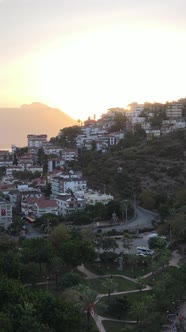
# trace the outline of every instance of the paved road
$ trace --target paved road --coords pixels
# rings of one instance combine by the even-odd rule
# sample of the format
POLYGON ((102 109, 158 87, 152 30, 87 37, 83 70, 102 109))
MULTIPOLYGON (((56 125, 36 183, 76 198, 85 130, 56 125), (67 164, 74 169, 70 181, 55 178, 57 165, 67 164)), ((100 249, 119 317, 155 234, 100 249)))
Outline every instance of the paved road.
POLYGON ((25 222, 25 226, 26 226, 28 232, 25 237, 28 238, 32 238, 43 237, 43 235, 38 228, 34 227, 33 226, 33 225, 28 222, 25 222))
MULTIPOLYGON (((102 231, 102 232, 106 232, 109 230, 115 229, 121 231, 125 229, 133 229, 148 228, 153 227, 152 222, 157 216, 157 215, 152 212, 143 209, 139 207, 137 207, 136 212, 136 218, 134 218, 134 220, 127 223, 122 223, 117 225, 113 224, 109 226, 109 222, 101 224, 105 227, 101 227, 102 231)), ((40 231, 40 230, 34 227, 30 224, 26 222, 26 226, 28 230, 28 233, 26 234, 26 238, 41 237, 45 236, 40 231)), ((98 227, 95 227, 94 230, 97 231, 98 227)), ((83 227, 77 227, 80 228, 85 228, 85 226, 81 226, 83 227)))
MULTIPOLYGON (((137 207, 136 212, 136 218, 134 218, 134 220, 127 223, 125 222, 118 225, 113 225, 115 224, 109 225, 105 225, 105 227, 102 227, 102 232, 106 232, 113 229, 119 230, 132 229, 150 228, 153 227, 152 221, 157 218, 158 215, 154 213, 139 207, 137 207)), ((104 226, 104 222, 102 225, 104 226)))

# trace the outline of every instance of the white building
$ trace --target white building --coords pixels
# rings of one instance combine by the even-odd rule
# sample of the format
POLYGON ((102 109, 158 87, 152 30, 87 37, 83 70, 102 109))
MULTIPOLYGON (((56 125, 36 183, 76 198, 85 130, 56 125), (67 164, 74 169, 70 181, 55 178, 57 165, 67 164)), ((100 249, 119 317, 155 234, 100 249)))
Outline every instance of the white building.
POLYGON ((9 202, 1 198, 0 199, 0 226, 2 226, 6 228, 12 223, 12 204, 9 202))
POLYGON ((40 217, 46 214, 50 213, 56 215, 58 214, 58 208, 56 200, 52 200, 46 199, 43 197, 38 198, 36 197, 23 197, 22 201, 21 202, 21 211, 25 216, 30 215, 34 217, 40 217))
POLYGON ((5 194, 9 197, 10 203, 11 203, 13 207, 17 208, 19 204, 19 202, 23 199, 21 198, 32 197, 36 197, 38 198, 42 196, 40 189, 37 189, 32 187, 28 187, 28 185, 19 185, 21 186, 17 186, 17 188, 12 190, 10 190, 5 194))
POLYGON ((173 119, 177 118, 181 118, 182 116, 182 114, 183 104, 176 102, 175 103, 171 103, 171 104, 167 106, 166 112, 166 116, 169 118, 173 118, 173 119))
POLYGON ((66 148, 62 150, 61 157, 66 161, 71 161, 77 159, 78 155, 78 151, 79 150, 75 149, 66 148))
POLYGON ((43 147, 43 146, 47 141, 47 136, 46 134, 36 135, 30 134, 28 135, 27 136, 28 146, 29 150, 31 148, 35 148, 37 149, 43 147))
POLYGON ((84 198, 75 197, 69 194, 60 194, 62 195, 58 195, 56 201, 57 199, 58 210, 58 214, 61 215, 65 215, 81 211, 85 208, 86 205, 85 200, 84 198))
POLYGON ((49 174, 51 171, 52 173, 54 169, 62 167, 65 163, 65 160, 62 158, 53 158, 49 160, 48 161, 48 170, 49 174))
POLYGON ((136 117, 139 116, 144 109, 144 104, 133 103, 129 105, 130 109, 130 113, 128 113, 128 114, 132 113, 134 117, 135 115, 136 117))
POLYGON ((95 205, 97 203, 101 203, 105 205, 107 204, 115 198, 112 195, 103 193, 95 192, 91 190, 87 190, 89 191, 81 191, 77 192, 77 196, 79 197, 83 197, 86 201, 86 204, 95 205))
POLYGON ((46 143, 44 143, 43 148, 45 154, 48 155, 55 155, 60 157, 62 153, 63 149, 62 147, 56 146, 48 142, 46 143))
POLYGON ((54 176, 50 181, 51 185, 51 189, 52 193, 51 198, 55 199, 60 193, 64 193, 68 192, 69 189, 74 193, 79 190, 85 190, 87 186, 87 185, 86 181, 74 174, 66 174, 68 175, 60 174, 62 175, 54 176))
POLYGON ((11 165, 13 166, 8 166, 6 169, 6 176, 8 177, 12 177, 13 172, 18 172, 23 171, 25 170, 22 164, 22 166, 11 165))

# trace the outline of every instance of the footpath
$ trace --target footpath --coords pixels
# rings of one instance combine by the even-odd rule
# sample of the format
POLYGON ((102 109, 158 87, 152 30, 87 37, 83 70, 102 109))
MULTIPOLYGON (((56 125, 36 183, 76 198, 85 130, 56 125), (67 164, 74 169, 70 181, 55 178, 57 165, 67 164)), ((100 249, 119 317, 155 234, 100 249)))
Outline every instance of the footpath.
MULTIPOLYGON (((129 324, 135 324, 138 322, 136 321, 132 321, 116 319, 111 318, 103 317, 99 315, 94 311, 92 311, 91 315, 94 320, 99 332, 106 332, 105 327, 104 329, 103 321, 110 321, 129 324)), ((111 276, 109 275, 103 275, 101 276, 91 272, 82 264, 82 265, 77 267, 80 272, 84 274, 86 279, 104 278, 109 277, 111 276)), ((178 268, 179 268, 179 262, 181 258, 181 255, 176 251, 174 251, 169 262, 169 266, 174 266, 178 268)), ((111 293, 110 296, 127 294, 132 293, 140 292, 139 288, 133 290, 117 292, 115 292, 111 293)), ((113 275, 113 277, 120 277, 131 281, 137 284, 137 280, 124 275, 119 275, 115 274, 117 275, 113 275)), ((173 322, 172 326, 169 324, 167 324, 167 329, 165 330, 162 329, 162 332, 165 331, 169 332, 178 331, 177 329, 173 329, 175 324, 173 322)), ((101 298, 108 296, 108 294, 98 294, 97 298, 95 302, 96 303, 98 303, 101 298)), ((182 316, 186 318, 186 300, 183 305, 182 312, 182 316)), ((146 287, 141 290, 142 292, 151 290, 153 288, 147 285, 146 287)), ((152 275, 152 272, 148 273, 140 278, 145 279, 152 275)), ((186 328, 185 330, 182 331, 186 331, 186 328)))

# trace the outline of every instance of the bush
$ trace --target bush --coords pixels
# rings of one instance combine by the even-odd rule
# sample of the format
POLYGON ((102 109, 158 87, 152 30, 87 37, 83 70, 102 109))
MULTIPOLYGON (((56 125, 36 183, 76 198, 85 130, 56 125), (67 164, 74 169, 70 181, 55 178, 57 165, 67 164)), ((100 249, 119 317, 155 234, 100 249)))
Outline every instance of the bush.
POLYGON ((113 252, 104 252, 100 254, 99 253, 99 258, 100 258, 102 262, 107 263, 114 263, 114 261, 118 256, 119 255, 113 252))
POLYGON ((167 240, 163 238, 156 236, 149 238, 148 242, 150 250, 151 249, 162 249, 166 248, 167 244, 167 240))
POLYGON ((61 280, 60 285, 59 287, 64 290, 67 288, 73 287, 78 285, 83 282, 81 281, 83 280, 81 276, 77 273, 71 272, 70 273, 66 273, 61 280))

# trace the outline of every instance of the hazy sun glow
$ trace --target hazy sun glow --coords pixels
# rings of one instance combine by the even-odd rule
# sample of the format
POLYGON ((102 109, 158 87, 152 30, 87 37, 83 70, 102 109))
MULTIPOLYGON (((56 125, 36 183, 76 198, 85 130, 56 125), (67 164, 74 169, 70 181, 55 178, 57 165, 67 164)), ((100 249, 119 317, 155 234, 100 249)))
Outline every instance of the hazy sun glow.
MULTIPOLYGON (((67 21, 68 25, 57 33, 53 34, 54 38, 48 38, 40 45, 37 40, 37 47, 28 52, 24 52, 22 56, 14 56, 9 63, 8 68, 4 66, 1 71, 2 88, 0 92, 1 103, 17 106, 26 103, 37 101, 59 108, 75 119, 83 120, 95 114, 99 117, 103 113, 110 107, 125 107, 134 100, 140 103, 147 101, 165 102, 185 96, 185 77, 186 71, 185 60, 186 56, 185 29, 168 23, 164 25, 154 21, 152 16, 146 15, 148 21, 142 19, 138 20, 139 16, 130 8, 129 12, 122 13, 113 11, 109 24, 105 21, 102 25, 103 17, 89 16, 85 24, 83 20, 79 26, 73 17, 71 17, 73 24, 77 24, 76 28, 70 27, 71 21, 67 21), (90 26, 86 29, 82 28, 84 24, 88 26, 90 20, 90 26), (128 15, 133 18, 128 20, 123 19, 128 15)), ((55 20, 59 24, 60 16, 55 20)), ((45 34, 49 33, 48 29, 45 34)))
POLYGON ((183 41, 182 36, 174 38, 174 32, 152 30, 148 31, 142 30, 125 32, 126 31, 120 27, 105 31, 99 31, 89 34, 84 34, 69 39, 61 45, 56 45, 54 49, 48 51, 46 55, 41 55, 40 64, 40 82, 38 87, 43 98, 50 104, 60 107, 74 118, 86 119, 88 115, 96 114, 98 116, 107 110, 107 108, 118 106, 123 107, 134 100, 139 102, 150 101, 165 101, 175 97, 179 98, 184 92, 182 88, 184 85, 184 76, 180 81, 180 71, 183 70, 182 65, 186 52, 179 55, 180 61, 174 66, 175 59, 183 41), (171 46, 174 39, 174 47, 171 46), (179 94, 178 92, 177 85, 179 85, 179 94), (156 39, 156 45, 153 44, 156 39))

